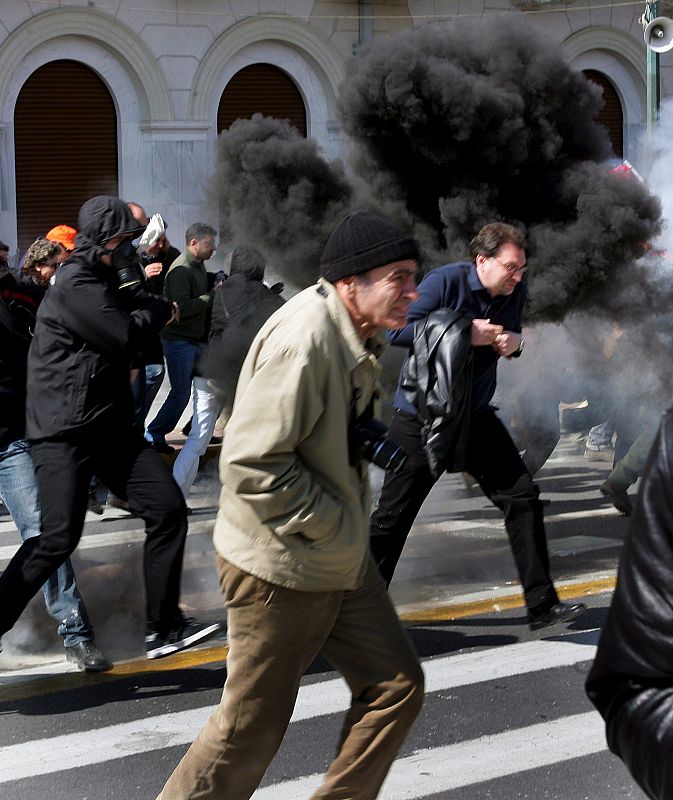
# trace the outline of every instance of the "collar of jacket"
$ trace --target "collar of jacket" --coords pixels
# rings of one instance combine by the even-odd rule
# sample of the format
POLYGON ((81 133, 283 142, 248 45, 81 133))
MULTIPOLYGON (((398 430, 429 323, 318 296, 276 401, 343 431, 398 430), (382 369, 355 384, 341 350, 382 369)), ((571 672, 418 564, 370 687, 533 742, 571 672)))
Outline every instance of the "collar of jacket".
POLYGON ((324 299, 327 305, 330 316, 335 326, 341 335, 341 347, 348 370, 352 371, 361 363, 367 361, 380 370, 377 359, 386 347, 386 341, 381 331, 364 344, 359 337, 351 318, 334 285, 322 278, 318 279, 318 292, 324 299))
POLYGON ((475 262, 471 262, 469 271, 468 276, 468 285, 472 291, 486 291, 486 289, 483 285, 479 278, 475 262))
POLYGON ((203 261, 195 257, 188 248, 183 252, 184 259, 187 265, 191 267, 205 268, 205 265, 203 261))

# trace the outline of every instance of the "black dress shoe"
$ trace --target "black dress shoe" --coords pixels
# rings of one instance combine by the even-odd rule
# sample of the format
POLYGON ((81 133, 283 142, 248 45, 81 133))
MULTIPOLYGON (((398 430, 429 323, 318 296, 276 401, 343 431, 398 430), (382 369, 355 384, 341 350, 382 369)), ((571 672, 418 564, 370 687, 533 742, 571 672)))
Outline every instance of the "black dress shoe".
POLYGON ((176 454, 176 449, 167 444, 165 441, 154 441, 151 445, 155 450, 161 454, 169 455, 176 454))
POLYGON ((72 646, 65 646, 65 657, 68 662, 75 663, 80 670, 87 672, 102 672, 112 669, 112 665, 105 657, 92 640, 87 640, 72 646))
POLYGON ((599 487, 599 491, 605 496, 609 498, 616 509, 626 516, 630 516, 633 510, 633 505, 628 495, 626 490, 615 486, 608 481, 606 481, 599 487))
POLYGON ((529 625, 531 630, 536 630, 559 623, 568 622, 579 617, 587 611, 586 606, 581 603, 571 604, 559 602, 546 611, 541 613, 529 613, 528 617, 529 625))
POLYGON ((104 509, 98 500, 97 493, 95 489, 89 489, 88 494, 87 506, 88 510, 92 512, 97 515, 101 515, 104 513, 104 509))

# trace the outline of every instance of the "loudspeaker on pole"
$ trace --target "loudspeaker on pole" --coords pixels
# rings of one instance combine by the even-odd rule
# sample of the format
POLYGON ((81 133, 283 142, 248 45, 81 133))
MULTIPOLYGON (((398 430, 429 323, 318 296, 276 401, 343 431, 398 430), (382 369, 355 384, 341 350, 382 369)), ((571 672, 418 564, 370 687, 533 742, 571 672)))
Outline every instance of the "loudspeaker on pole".
POLYGON ((673 49, 673 20, 667 17, 660 16, 651 20, 646 26, 644 30, 644 39, 648 48, 655 52, 660 53, 666 52, 673 49))

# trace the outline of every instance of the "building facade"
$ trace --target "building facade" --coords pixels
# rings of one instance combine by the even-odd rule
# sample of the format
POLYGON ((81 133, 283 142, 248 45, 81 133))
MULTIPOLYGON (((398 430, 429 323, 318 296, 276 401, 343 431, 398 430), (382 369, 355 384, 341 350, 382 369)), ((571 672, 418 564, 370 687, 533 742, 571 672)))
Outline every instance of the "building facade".
MULTIPOLYGON (((238 117, 247 117, 256 111, 290 120, 302 134, 315 138, 327 158, 339 158, 342 146, 336 109, 337 92, 348 58, 370 39, 390 35, 402 29, 463 16, 475 18, 494 13, 527 14, 536 27, 559 42, 569 63, 603 86, 606 105, 603 122, 609 127, 616 155, 638 162, 638 142, 646 120, 646 52, 640 20, 645 3, 538 0, 269 0, 138 0, 46 2, 0 2, 0 236, 16 252, 56 223, 75 223, 78 205, 91 194, 110 193, 144 204, 150 213, 158 209, 169 222, 169 236, 181 247, 184 228, 197 219, 217 223, 217 210, 207 188, 215 158, 218 133, 238 117)), ((663 97, 673 93, 673 59, 668 52, 661 57, 661 89, 663 97)), ((671 15, 671 3, 663 2, 660 13, 671 15)))

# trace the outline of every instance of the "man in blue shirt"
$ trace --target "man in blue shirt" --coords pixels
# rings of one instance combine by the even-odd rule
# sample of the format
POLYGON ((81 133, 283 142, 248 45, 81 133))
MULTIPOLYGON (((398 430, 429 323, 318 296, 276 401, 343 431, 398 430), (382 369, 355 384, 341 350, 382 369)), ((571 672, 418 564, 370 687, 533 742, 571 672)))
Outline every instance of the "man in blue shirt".
MULTIPOLYGON (((523 281, 526 265, 523 235, 515 228, 502 222, 485 225, 469 245, 473 261, 445 265, 430 272, 419 285, 420 298, 410 306, 407 326, 388 335, 394 345, 411 348, 414 338, 414 322, 441 308, 450 308, 471 318, 472 381, 466 456, 464 467, 479 483, 486 496, 504 513, 505 525, 523 589, 531 628, 536 629, 573 619, 585 612, 585 605, 560 603, 549 573, 549 561, 539 489, 533 482, 509 434, 490 405, 496 387, 498 359, 518 357, 523 350, 522 319, 526 288, 523 281)), ((371 543, 373 555, 385 580, 390 583, 412 523, 436 480, 429 468, 422 441, 423 424, 414 408, 398 387, 389 437, 407 453, 408 460, 400 470, 387 472, 378 506, 371 519, 371 543)))

